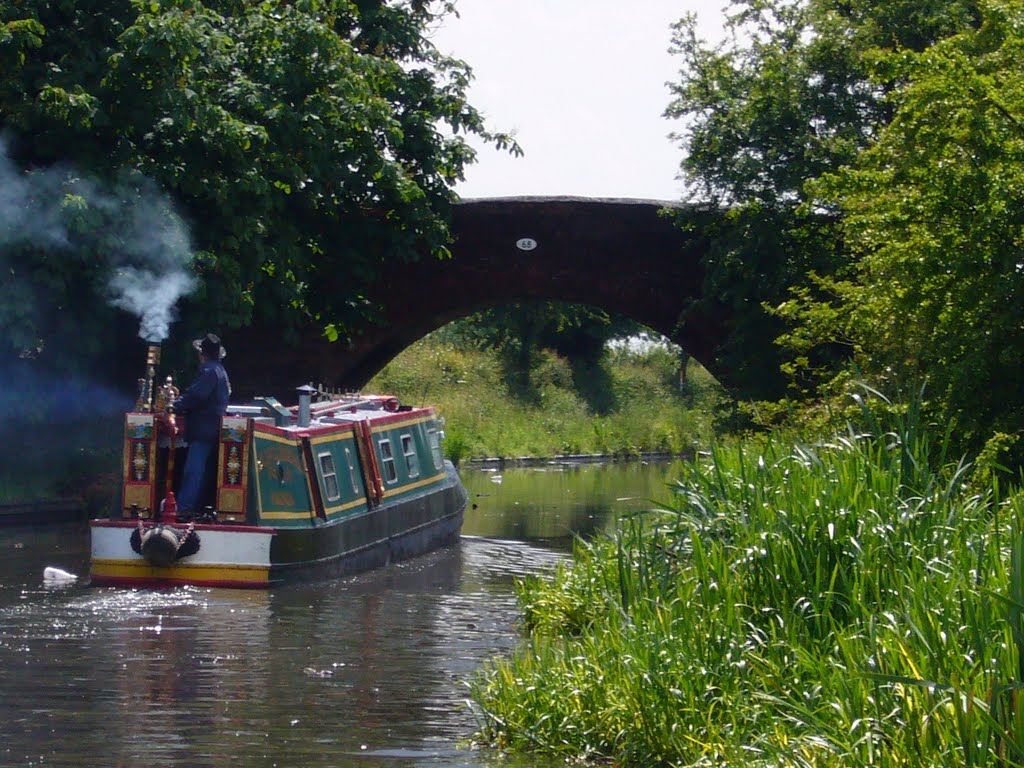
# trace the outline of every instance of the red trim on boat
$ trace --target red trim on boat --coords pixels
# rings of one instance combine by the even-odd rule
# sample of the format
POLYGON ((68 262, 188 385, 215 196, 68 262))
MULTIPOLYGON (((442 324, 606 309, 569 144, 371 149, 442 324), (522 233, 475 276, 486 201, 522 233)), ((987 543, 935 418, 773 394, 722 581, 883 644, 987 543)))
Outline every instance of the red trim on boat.
POLYGON ((371 420, 373 428, 380 424, 388 424, 405 420, 422 417, 433 411, 428 407, 426 408, 417 408, 407 411, 392 412, 386 411, 381 413, 387 415, 376 416, 371 420))
MULTIPOLYGON (((285 428, 267 424, 254 423, 253 427, 255 431, 296 440, 305 437, 317 437, 339 433, 352 429, 352 424, 358 421, 354 420, 347 423, 327 425, 315 424, 307 429, 298 429, 293 426, 285 428)), ((361 415, 367 415, 372 427, 376 427, 415 418, 436 418, 432 407, 420 407, 405 411, 392 412, 383 410, 363 411, 355 411, 361 415)), ((354 413, 340 404, 334 404, 338 418, 350 415, 354 413)), ((331 415, 325 408, 323 413, 314 410, 313 415, 319 417, 331 415)))
MULTIPOLYGON (((196 531, 216 531, 258 533, 273 535, 277 533, 277 528, 244 525, 197 523, 193 526, 196 531)), ((137 528, 138 520, 116 520, 94 519, 89 522, 92 527, 104 527, 132 529, 137 528)), ((173 527, 180 529, 186 529, 188 524, 177 521, 173 527)), ((144 525, 159 525, 161 521, 143 520, 144 525)))

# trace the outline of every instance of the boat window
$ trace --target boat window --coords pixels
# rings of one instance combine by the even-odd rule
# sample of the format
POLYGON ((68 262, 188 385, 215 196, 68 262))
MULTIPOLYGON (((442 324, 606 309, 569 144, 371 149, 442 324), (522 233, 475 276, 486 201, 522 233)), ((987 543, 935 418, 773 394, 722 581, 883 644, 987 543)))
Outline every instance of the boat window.
POLYGON ((419 476, 419 465, 414 443, 410 434, 403 434, 401 438, 402 451, 405 458, 409 478, 414 478, 419 476))
POLYGON ((351 485, 354 492, 358 495, 360 486, 356 467, 350 447, 345 447, 344 449, 346 460, 348 466, 351 485))
POLYGON ((322 453, 317 456, 320 464, 320 471, 323 482, 325 498, 329 501, 334 501, 340 498, 340 490, 333 456, 329 453, 322 453))
POLYGON ((428 439, 435 469, 441 469, 443 465, 443 457, 441 449, 440 434, 437 429, 432 428, 428 430, 428 439))
POLYGON ((386 439, 381 439, 379 443, 382 459, 382 471, 384 479, 387 483, 393 483, 397 481, 397 474, 390 440, 386 439))

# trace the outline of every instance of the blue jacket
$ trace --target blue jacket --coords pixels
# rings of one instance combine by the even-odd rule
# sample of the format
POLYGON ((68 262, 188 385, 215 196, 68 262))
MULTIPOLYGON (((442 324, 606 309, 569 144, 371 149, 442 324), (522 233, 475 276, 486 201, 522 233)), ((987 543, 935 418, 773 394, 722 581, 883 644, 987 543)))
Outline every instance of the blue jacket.
POLYGON ((190 442, 203 442, 216 443, 219 438, 221 418, 226 412, 230 391, 230 383, 226 372, 220 361, 207 361, 201 364, 197 377, 174 403, 174 411, 185 414, 185 438, 190 442))

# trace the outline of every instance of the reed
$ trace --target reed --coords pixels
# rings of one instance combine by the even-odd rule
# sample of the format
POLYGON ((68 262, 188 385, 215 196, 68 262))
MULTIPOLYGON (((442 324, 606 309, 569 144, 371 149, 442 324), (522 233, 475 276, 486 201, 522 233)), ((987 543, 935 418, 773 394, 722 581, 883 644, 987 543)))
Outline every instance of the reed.
POLYGON ((660 509, 623 520, 613 535, 578 545, 572 568, 519 584, 528 638, 511 658, 493 660, 471 687, 482 739, 500 748, 543 751, 574 758, 605 758, 625 766, 1007 766, 1024 764, 1024 496, 1004 493, 995 483, 982 494, 966 482, 967 464, 942 461, 946 435, 928 432, 910 409, 869 435, 851 428, 827 442, 804 443, 776 436, 755 445, 719 448, 688 464, 660 509))

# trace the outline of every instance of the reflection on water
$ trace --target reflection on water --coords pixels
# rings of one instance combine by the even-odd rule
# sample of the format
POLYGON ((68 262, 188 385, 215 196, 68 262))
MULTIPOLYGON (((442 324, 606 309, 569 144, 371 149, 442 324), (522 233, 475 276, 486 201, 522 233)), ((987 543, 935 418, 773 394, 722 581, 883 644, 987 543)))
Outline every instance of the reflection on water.
POLYGON ((589 534, 632 503, 615 500, 662 492, 636 483, 636 467, 614 480, 589 467, 568 471, 507 470, 501 473, 463 472, 474 502, 460 546, 355 578, 258 592, 185 588, 163 591, 135 591, 93 588, 81 583, 58 589, 43 587, 42 568, 51 564, 79 574, 87 573, 88 534, 83 526, 62 526, 39 532, 23 528, 0 530, 0 720, 0 765, 243 766, 516 766, 513 762, 460 746, 474 732, 474 714, 466 703, 466 684, 487 658, 508 653, 517 639, 513 578, 555 566, 574 530, 589 534))
POLYGON ((499 537, 546 544, 564 549, 570 548, 574 533, 585 537, 607 528, 618 516, 628 512, 646 509, 669 500, 668 484, 680 476, 676 462, 630 462, 610 465, 596 464, 551 463, 537 466, 482 470, 465 469, 460 472, 474 507, 467 515, 463 533, 489 537, 499 537))

